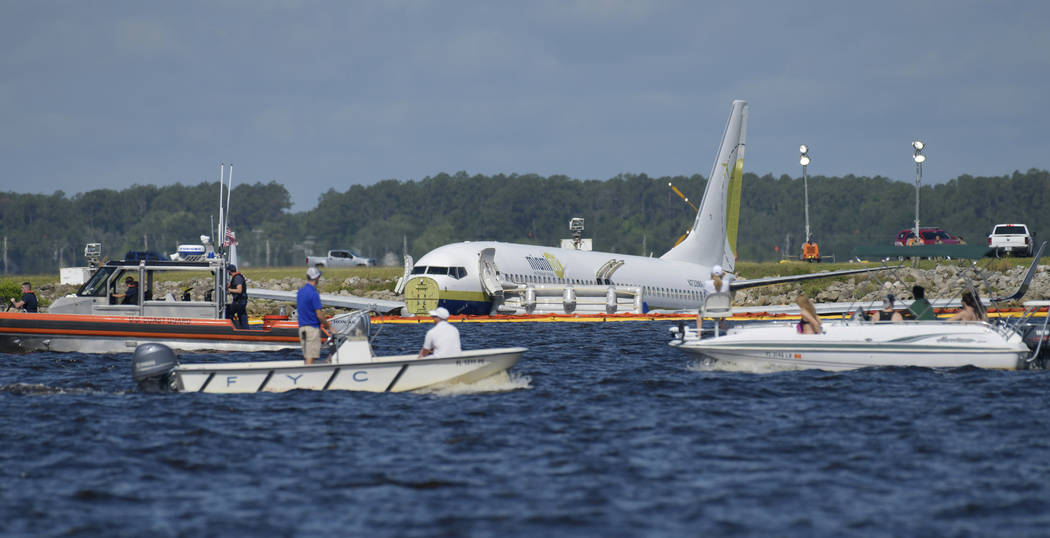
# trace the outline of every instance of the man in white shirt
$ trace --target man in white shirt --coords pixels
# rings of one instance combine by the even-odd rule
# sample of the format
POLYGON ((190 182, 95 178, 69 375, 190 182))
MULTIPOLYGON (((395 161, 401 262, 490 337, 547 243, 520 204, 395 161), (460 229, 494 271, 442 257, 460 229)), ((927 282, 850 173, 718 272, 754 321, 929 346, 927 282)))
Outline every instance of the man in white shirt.
POLYGON ((447 321, 450 314, 444 307, 439 307, 428 312, 435 324, 426 334, 423 346, 419 353, 418 358, 429 356, 435 357, 456 355, 461 352, 460 338, 458 330, 447 321))
POLYGON ((707 295, 718 292, 728 292, 730 288, 729 285, 729 281, 720 265, 715 265, 712 267, 711 276, 712 278, 703 282, 704 291, 706 296, 707 295))

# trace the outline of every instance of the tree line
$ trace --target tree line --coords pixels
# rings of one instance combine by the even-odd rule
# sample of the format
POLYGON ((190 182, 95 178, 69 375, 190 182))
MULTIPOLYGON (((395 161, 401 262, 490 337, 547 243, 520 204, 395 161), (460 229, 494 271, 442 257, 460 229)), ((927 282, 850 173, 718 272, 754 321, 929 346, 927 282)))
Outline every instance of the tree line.
MULTIPOLYGON (((278 182, 239 184, 233 190, 230 223, 237 236, 242 266, 282 266, 303 264, 305 256, 336 248, 353 248, 365 256, 398 260, 405 247, 416 258, 444 243, 469 240, 493 240, 552 245, 569 236, 568 223, 571 217, 585 217, 585 236, 593 239, 595 249, 658 256, 669 249, 692 223, 696 212, 667 186, 671 182, 698 206, 706 180, 700 175, 652 178, 644 174, 622 174, 607 180, 580 180, 559 175, 546 177, 533 174, 487 175, 440 174, 417 181, 384 180, 369 186, 355 185, 344 191, 327 190, 313 209, 292 213, 290 192, 278 182)), ((0 192, 0 234, 4 274, 56 273, 60 266, 84 265, 84 244, 102 242, 105 257, 121 258, 128 249, 173 253, 178 244, 199 243, 200 234, 214 235, 218 203, 218 182, 205 182, 195 185, 137 185, 122 190, 100 189, 68 196, 60 191, 50 195, 0 192)), ((855 245, 890 244, 899 231, 914 224, 915 183, 849 175, 844 177, 808 176, 811 233, 825 256, 833 253, 838 261, 849 257, 855 245)), ((1023 222, 1041 238, 1048 225, 1046 214, 1050 173, 1035 169, 996 177, 961 176, 939 185, 922 185, 919 190, 921 226, 938 226, 970 243, 983 243, 995 223, 1023 222)), ((744 175, 738 253, 741 260, 766 261, 799 256, 804 235, 803 178, 744 175)))

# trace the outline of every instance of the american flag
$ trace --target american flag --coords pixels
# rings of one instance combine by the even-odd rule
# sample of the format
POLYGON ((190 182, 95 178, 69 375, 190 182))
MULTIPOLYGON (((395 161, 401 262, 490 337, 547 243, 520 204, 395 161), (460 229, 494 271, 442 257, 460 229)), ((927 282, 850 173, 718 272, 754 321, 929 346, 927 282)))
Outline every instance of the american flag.
POLYGON ((227 225, 225 233, 225 239, 223 245, 226 246, 236 245, 237 243, 236 237, 234 231, 227 225))

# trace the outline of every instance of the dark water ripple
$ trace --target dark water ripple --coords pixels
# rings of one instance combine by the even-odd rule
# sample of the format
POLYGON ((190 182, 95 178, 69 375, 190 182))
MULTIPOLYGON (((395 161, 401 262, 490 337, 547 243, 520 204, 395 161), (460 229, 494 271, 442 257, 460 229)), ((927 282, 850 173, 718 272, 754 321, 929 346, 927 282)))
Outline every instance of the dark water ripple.
MULTIPOLYGON (((838 374, 818 371, 766 374, 695 371, 686 357, 666 346, 667 323, 463 325, 466 348, 525 345, 531 350, 514 370, 522 388, 497 393, 379 394, 300 392, 235 396, 139 394, 130 378, 130 355, 37 354, 0 356, 0 517, 5 535, 207 536, 224 535, 323 536, 548 535, 615 536, 1043 536, 1050 522, 1044 507, 1050 488, 1050 372, 988 372, 977 369, 874 368, 838 374)), ((426 326, 385 326, 375 341, 380 355, 416 351, 426 326)), ((197 354, 195 361, 244 360, 240 354, 197 354)), ((294 354, 268 353, 274 359, 294 354)))

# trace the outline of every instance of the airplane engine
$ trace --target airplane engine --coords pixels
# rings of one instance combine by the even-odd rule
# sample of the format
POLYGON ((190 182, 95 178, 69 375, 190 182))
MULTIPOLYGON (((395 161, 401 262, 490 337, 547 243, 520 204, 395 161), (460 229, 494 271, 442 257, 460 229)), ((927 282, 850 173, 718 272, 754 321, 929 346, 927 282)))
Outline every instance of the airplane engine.
POLYGON ((567 287, 563 294, 563 302, 564 310, 566 314, 571 314, 575 310, 576 306, 576 301, 577 299, 575 290, 571 287, 567 287))
POLYGON ((530 283, 525 290, 523 306, 527 314, 531 314, 535 311, 536 303, 536 290, 530 283))

